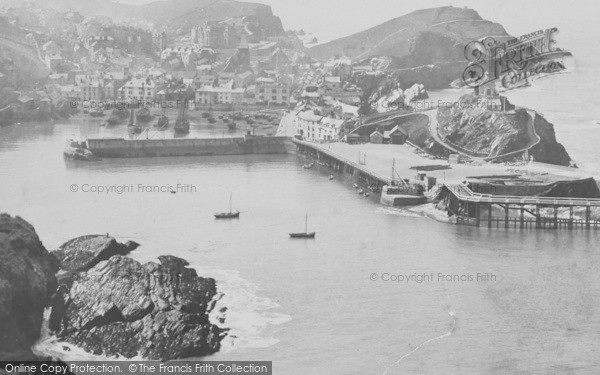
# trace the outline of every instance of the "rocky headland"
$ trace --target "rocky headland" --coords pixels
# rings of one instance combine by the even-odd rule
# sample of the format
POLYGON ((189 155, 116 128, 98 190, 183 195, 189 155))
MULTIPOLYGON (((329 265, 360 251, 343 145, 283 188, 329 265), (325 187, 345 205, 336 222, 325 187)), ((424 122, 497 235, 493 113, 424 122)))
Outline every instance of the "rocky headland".
POLYGON ((542 116, 534 111, 523 108, 516 108, 505 98, 498 97, 493 99, 483 98, 476 95, 463 95, 453 106, 441 106, 437 112, 437 116, 439 135, 452 145, 472 156, 487 158, 497 158, 502 161, 526 157, 541 162, 566 166, 570 165, 571 159, 563 146, 556 139, 553 125, 545 120, 542 116), (502 105, 506 110, 502 111, 502 105))
POLYGON ((185 260, 172 256, 160 256, 158 263, 150 262, 142 264, 126 255, 138 246, 136 242, 119 243, 113 238, 102 235, 81 236, 67 242, 51 253, 46 250, 31 225, 21 218, 2 214, 0 218, 0 318, 5 324, 0 325, 0 358, 14 360, 38 359, 30 349, 40 337, 44 308, 50 307, 48 326, 60 341, 70 343, 96 355, 126 357, 140 357, 156 360, 167 360, 208 355, 219 350, 221 341, 227 331, 209 322, 209 315, 221 295, 217 291, 215 279, 199 277, 185 260))

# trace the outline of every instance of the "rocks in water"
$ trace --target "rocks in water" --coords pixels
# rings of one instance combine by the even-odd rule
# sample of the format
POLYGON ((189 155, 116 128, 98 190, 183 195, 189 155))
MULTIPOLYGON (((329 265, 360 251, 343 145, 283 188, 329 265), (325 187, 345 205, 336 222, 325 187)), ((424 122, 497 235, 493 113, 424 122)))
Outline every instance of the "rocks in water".
POLYGON ((42 323, 43 311, 49 297, 56 289, 57 282, 55 276, 57 268, 50 255, 39 239, 33 227, 27 222, 19 217, 12 217, 7 214, 0 214, 0 360, 29 360, 36 359, 30 349, 39 336, 42 323))
POLYGON ((150 262, 143 265, 133 259, 115 254, 106 261, 102 261, 87 271, 71 274, 72 282, 62 286, 53 301, 49 327, 55 331, 62 340, 78 346, 94 354, 110 356, 120 355, 129 358, 139 355, 147 359, 163 360, 206 355, 218 351, 224 331, 209 322, 209 314, 214 305, 213 300, 217 295, 214 279, 199 277, 185 260, 171 256, 159 256, 160 264, 150 262))
POLYGON ((85 271, 90 269, 101 261, 109 259, 112 255, 125 255, 137 248, 139 244, 130 240, 124 244, 118 242, 108 235, 90 235, 78 237, 70 240, 60 246, 58 250, 51 252, 59 261, 61 269, 68 271, 85 271))

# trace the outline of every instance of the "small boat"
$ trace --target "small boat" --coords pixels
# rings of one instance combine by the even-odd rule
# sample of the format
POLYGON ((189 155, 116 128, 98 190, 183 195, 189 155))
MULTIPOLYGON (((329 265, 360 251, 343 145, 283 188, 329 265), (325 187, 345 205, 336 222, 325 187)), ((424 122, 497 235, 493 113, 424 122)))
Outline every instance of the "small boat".
POLYGON ((239 218, 240 214, 240 212, 236 210, 235 213, 232 209, 232 194, 230 194, 230 208, 229 212, 225 212, 219 213, 214 214, 215 219, 226 219, 239 218))
POLYGON ((130 117, 128 125, 128 129, 134 134, 140 134, 142 131, 142 127, 140 127, 134 115, 134 110, 132 105, 131 110, 130 117))
POLYGON ((180 112, 174 126, 174 130, 175 134, 189 134, 190 123, 185 114, 185 106, 186 108, 185 102, 181 107, 180 112))
POLYGON ((333 174, 332 176, 331 174, 329 177, 329 180, 333 180, 334 178, 333 174))
POLYGON ((141 108, 137 113, 136 118, 138 122, 149 122, 152 118, 150 111, 148 108, 141 108))
POLYGON ((86 147, 85 142, 77 142, 72 139, 68 139, 66 142, 65 148, 63 152, 63 156, 67 159, 73 160, 88 161, 97 161, 102 160, 96 156, 86 147))
POLYGON ((229 130, 235 130, 237 126, 236 122, 229 122, 231 123, 227 123, 227 126, 229 130))
POLYGON ((166 108, 163 108, 161 114, 158 118, 158 120, 155 126, 155 127, 159 128, 159 130, 166 128, 169 126, 169 120, 167 116, 166 115, 166 108))
POLYGON ((361 195, 365 192, 364 191, 363 189, 359 189, 358 192, 359 195, 361 195))
POLYGON ((169 120, 167 116, 165 115, 160 115, 157 122, 158 123, 154 126, 160 129, 163 129, 168 127, 169 125, 169 120))
POLYGON ((113 113, 112 113, 108 119, 106 121, 106 125, 116 125, 120 123, 121 119, 119 116, 113 113))
POLYGON ((94 109, 96 110, 89 111, 90 116, 95 117, 100 117, 104 116, 104 111, 101 109, 94 109))
POLYGON ((316 232, 308 232, 307 229, 307 220, 308 216, 306 213, 305 222, 305 231, 303 232, 293 233, 289 233, 291 239, 292 238, 315 238, 315 236, 316 232))
POLYGON ((364 194, 365 197, 368 197, 369 195, 368 191, 367 193, 366 191, 364 194))

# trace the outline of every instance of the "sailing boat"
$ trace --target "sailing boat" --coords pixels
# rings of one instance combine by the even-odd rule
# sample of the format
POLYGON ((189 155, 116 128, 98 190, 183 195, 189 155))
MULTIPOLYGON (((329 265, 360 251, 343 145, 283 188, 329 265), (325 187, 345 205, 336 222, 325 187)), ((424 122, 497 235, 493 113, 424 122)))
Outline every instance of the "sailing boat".
POLYGON ((135 120, 133 104, 131 108, 131 113, 128 125, 133 134, 139 134, 142 132, 142 128, 138 125, 136 120, 135 120))
POLYGON ((163 108, 162 111, 161 115, 160 115, 156 124, 155 127, 159 128, 159 130, 161 130, 169 126, 169 120, 167 116, 166 115, 166 108, 163 108))
POLYGON ((184 101, 179 113, 179 114, 174 126, 174 132, 177 134, 187 134, 189 133, 190 123, 185 114, 185 109, 186 105, 185 101, 184 101))
POLYGON ((314 238, 316 233, 317 232, 310 232, 310 234, 307 230, 307 220, 308 216, 306 213, 305 222, 305 230, 302 234, 302 232, 296 233, 289 233, 291 239, 292 238, 314 238))
POLYGON ((214 216, 217 219, 224 219, 239 218, 240 212, 236 210, 235 213, 232 209, 232 194, 230 194, 230 207, 229 212, 216 213, 214 216))
POLYGON ((135 124, 134 110, 133 103, 132 103, 130 116, 129 120, 128 127, 133 127, 135 124))

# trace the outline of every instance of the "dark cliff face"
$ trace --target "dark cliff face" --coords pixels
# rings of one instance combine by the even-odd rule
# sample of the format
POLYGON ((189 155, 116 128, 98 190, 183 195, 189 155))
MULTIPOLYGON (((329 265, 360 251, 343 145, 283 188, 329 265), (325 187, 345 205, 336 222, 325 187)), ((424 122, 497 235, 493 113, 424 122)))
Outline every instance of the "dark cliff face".
POLYGON ((207 355, 218 351, 224 331, 209 322, 208 315, 214 306, 216 293, 216 285, 213 279, 199 277, 185 260, 170 256, 159 256, 160 264, 152 263, 141 264, 131 258, 116 255, 105 261, 101 262, 86 272, 72 274, 71 279, 61 286, 52 304, 50 327, 61 339, 97 355, 113 356, 120 355, 130 358, 139 355, 147 359, 164 360, 207 355))
POLYGON ((20 217, 12 217, 6 214, 0 214, 0 359, 10 360, 35 359, 29 349, 39 337, 42 321, 43 311, 48 299, 56 289, 56 279, 54 275, 57 268, 50 255, 40 241, 33 227, 20 217))
POLYGON ((557 142, 553 125, 538 113, 534 122, 536 132, 541 139, 540 143, 529 150, 529 154, 537 161, 560 165, 569 166, 572 160, 563 145, 557 142))

